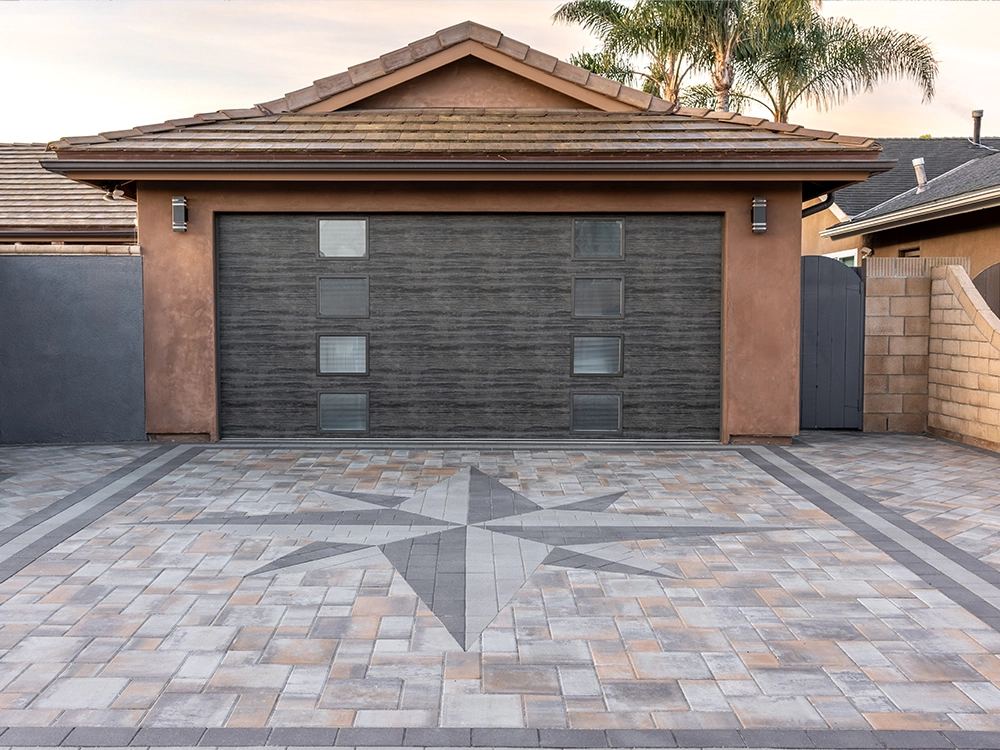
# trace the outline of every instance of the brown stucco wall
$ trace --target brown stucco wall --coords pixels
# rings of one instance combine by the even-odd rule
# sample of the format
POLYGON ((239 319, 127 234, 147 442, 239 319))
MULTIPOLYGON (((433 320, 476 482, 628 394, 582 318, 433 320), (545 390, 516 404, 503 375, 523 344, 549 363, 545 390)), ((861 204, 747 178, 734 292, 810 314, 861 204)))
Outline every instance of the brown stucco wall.
MULTIPOLYGON (((873 257, 897 257, 902 250, 919 249, 920 257, 966 257, 970 259, 970 274, 973 278, 987 267, 1000 261, 1000 207, 876 233, 864 236, 863 242, 873 248, 873 257)), ((861 240, 861 236, 848 239, 861 240)))
POLYGON ((215 212, 456 212, 708 212, 725 214, 723 273, 723 374, 722 439, 787 437, 798 433, 798 391, 801 192, 799 183, 519 183, 293 183, 209 182, 178 184, 145 182, 138 186, 140 244, 144 259, 147 430, 152 436, 218 439, 213 230, 215 212), (749 209, 752 196, 768 197, 768 232, 756 235, 750 232, 749 209), (180 234, 171 230, 170 203, 172 195, 186 195, 189 207, 189 231, 180 234))
POLYGON ((474 57, 467 57, 350 105, 344 109, 384 109, 438 107, 480 107, 561 108, 584 109, 589 108, 578 100, 474 57))

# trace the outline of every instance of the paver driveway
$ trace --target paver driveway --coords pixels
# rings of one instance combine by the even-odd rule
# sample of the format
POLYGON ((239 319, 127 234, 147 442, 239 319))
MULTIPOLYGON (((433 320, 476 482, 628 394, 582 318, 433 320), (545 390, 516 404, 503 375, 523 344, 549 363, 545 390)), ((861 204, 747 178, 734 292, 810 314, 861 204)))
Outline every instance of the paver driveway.
POLYGON ((1000 747, 1000 456, 924 437, 810 433, 791 447, 673 445, 654 449, 340 450, 308 445, 208 444, 0 448, 0 727, 0 746, 316 745, 535 746, 1000 747))

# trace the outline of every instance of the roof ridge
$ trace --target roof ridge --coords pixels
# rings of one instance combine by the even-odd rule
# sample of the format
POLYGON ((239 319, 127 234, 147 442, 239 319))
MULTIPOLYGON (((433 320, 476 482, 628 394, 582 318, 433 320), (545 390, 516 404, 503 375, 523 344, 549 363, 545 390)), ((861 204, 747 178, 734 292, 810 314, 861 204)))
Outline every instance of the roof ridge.
POLYGON ((49 149, 104 144, 124 139, 227 120, 265 118, 298 113, 303 109, 465 42, 473 41, 539 70, 598 94, 635 108, 641 113, 676 115, 700 119, 720 120, 746 127, 849 146, 870 147, 877 141, 866 137, 842 135, 832 131, 815 130, 799 125, 769 121, 765 118, 746 116, 731 112, 683 107, 640 90, 632 88, 556 58, 506 36, 496 29, 469 20, 449 27, 368 61, 349 67, 347 71, 316 80, 309 86, 290 92, 279 98, 243 109, 229 109, 89 136, 65 137, 47 144, 49 149))

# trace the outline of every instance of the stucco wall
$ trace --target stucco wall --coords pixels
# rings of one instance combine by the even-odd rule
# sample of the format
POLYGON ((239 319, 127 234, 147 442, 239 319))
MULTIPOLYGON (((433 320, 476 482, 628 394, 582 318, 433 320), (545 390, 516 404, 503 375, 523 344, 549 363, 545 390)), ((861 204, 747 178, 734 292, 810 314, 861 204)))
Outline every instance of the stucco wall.
MULTIPOLYGON (((1000 261, 1000 208, 947 218, 864 236, 864 244, 873 248, 873 257, 898 257, 901 251, 918 249, 920 257, 964 257, 970 259, 970 274, 973 278, 987 267, 1000 261)), ((855 237, 848 240, 862 241, 862 237, 855 237)))
POLYGON ((851 237, 837 240, 833 240, 820 236, 819 232, 840 222, 840 218, 835 215, 830 208, 802 219, 802 255, 824 255, 835 252, 853 249, 861 247, 861 237, 851 237))
POLYGON ((723 301, 723 371, 722 438, 788 437, 798 432, 799 303, 801 232, 800 186, 796 183, 615 183, 600 175, 574 184, 553 174, 551 182, 457 182, 197 183, 139 183, 139 233, 144 265, 147 432, 160 437, 218 439, 214 267, 214 217, 217 212, 382 212, 386 211, 519 212, 707 212, 724 214, 723 301), (186 195, 189 207, 189 231, 180 234, 171 230, 170 207, 172 195, 186 195), (754 235, 750 230, 749 209, 753 195, 768 198, 768 232, 754 235))
POLYGON ((995 450, 1000 450, 1000 319, 987 307, 964 269, 956 265, 933 269, 930 314, 930 334, 928 428, 931 432, 995 450))

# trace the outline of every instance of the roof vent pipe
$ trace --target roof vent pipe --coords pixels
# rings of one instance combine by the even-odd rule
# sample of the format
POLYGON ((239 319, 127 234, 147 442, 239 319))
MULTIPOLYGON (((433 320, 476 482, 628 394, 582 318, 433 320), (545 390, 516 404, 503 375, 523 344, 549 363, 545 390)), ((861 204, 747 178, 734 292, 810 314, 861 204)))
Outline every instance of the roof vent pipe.
POLYGON ((981 125, 983 113, 983 110, 972 110, 973 126, 973 136, 972 140, 975 145, 981 145, 981 125))
POLYGON ((912 164, 916 175, 917 183, 916 193, 921 193, 926 189, 927 179, 924 163, 924 160, 921 156, 912 160, 912 164))

